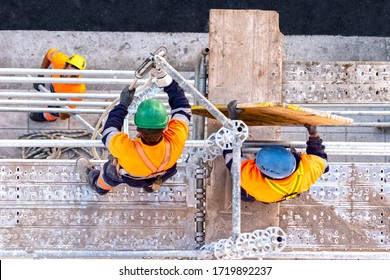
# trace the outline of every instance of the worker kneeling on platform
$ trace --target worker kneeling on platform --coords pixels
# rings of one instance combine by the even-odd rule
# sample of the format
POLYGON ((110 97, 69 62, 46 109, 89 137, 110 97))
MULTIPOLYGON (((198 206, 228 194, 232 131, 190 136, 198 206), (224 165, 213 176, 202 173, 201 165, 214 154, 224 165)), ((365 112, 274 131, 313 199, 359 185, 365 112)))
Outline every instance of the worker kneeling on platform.
MULTIPOLYGON (((243 157, 241 161, 241 200, 247 202, 260 201, 264 203, 272 203, 279 202, 299 196, 303 192, 307 191, 328 169, 327 156, 323 142, 318 134, 316 125, 305 125, 309 134, 309 138, 307 142, 306 153, 298 153, 294 151, 290 151, 283 147, 279 146, 265 146, 259 150, 254 161, 243 157)), ((237 102, 236 99, 228 104, 229 118, 236 119, 242 110, 236 108, 237 102)), ((232 150, 224 150, 223 155, 228 169, 231 170, 232 162, 232 150)))
MULTIPOLYGON (((77 70, 86 70, 86 62, 85 58, 80 55, 76 54, 69 56, 59 51, 55 48, 51 48, 45 55, 41 63, 41 69, 48 69, 51 65, 54 69, 77 70)), ((86 84, 68 84, 52 83, 50 87, 51 92, 60 93, 67 93, 86 94, 86 84)), ((29 115, 30 119, 37 122, 51 122, 55 121, 59 118, 63 120, 70 118, 70 115, 67 113, 53 113, 45 112, 41 113, 35 112, 31 112, 29 115)), ((81 78, 81 75, 52 75, 52 78, 81 78)), ((40 85, 45 89, 45 83, 33 83, 34 90, 41 91, 40 85)), ((72 98, 69 100, 76 101, 82 101, 82 98, 72 98)), ((47 106, 50 108, 59 108, 59 106, 47 106)), ((69 106, 69 108, 75 108, 75 106, 69 106)), ((42 77, 45 75, 38 75, 38 77, 42 77)))
POLYGON ((121 92, 119 104, 110 112, 102 133, 102 141, 111 153, 109 160, 102 167, 100 171, 95 169, 93 164, 84 158, 79 158, 76 163, 77 168, 82 180, 86 180, 91 187, 99 194, 104 195, 118 185, 124 183, 132 187, 143 188, 148 192, 158 191, 163 182, 172 177, 177 172, 176 163, 181 155, 188 136, 189 124, 191 117, 191 108, 185 94, 176 81, 162 69, 158 70, 153 68, 150 73, 156 78, 158 87, 163 87, 168 96, 172 114, 170 122, 167 112, 163 103, 153 98, 143 101, 138 107, 134 120, 139 136, 135 139, 130 139, 127 134, 121 131, 124 120, 128 112, 128 108, 133 101, 135 90, 127 87, 121 92))

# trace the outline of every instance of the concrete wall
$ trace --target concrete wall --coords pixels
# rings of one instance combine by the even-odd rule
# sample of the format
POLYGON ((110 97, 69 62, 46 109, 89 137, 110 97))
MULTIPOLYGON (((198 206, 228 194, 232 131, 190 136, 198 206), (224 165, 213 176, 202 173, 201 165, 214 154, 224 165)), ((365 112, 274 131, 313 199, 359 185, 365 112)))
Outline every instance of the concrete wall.
MULTIPOLYGON (((89 69, 110 69, 133 70, 153 51, 162 45, 168 47, 168 61, 177 69, 181 71, 193 71, 197 55, 201 49, 208 46, 208 33, 155 33, 133 32, 75 32, 43 31, 0 31, 0 68, 39 68, 44 55, 49 48, 55 47, 69 54, 78 53, 86 57, 89 69)), ((390 37, 353 37, 331 36, 285 36, 284 44, 285 54, 285 61, 303 60, 318 61, 336 60, 341 61, 388 61, 390 57, 390 37)))
MULTIPOLYGON (((208 33, 160 33, 84 32, 30 31, 0 31, 0 68, 39 68, 43 56, 49 48, 56 47, 67 53, 79 53, 85 56, 88 62, 88 69, 112 69, 133 70, 153 51, 161 45, 165 45, 168 49, 168 61, 180 71, 193 71, 198 52, 203 48, 208 46, 208 33)), ((284 61, 333 61, 390 61, 390 37, 353 37, 331 36, 285 36, 284 45, 285 56, 284 61)), ((2 113, 2 119, 0 127, 3 132, 1 139, 15 139, 27 132, 58 129, 73 129, 80 128, 78 124, 69 120, 62 122, 42 125, 29 121, 27 113, 2 113)), ((387 129, 382 131, 372 126, 372 128, 333 128, 327 129, 321 128, 325 140, 332 141, 369 141, 388 142, 387 129)), ((304 128, 288 127, 282 129, 282 140, 305 140, 306 136, 304 128)), ((16 148, 0 150, 0 158, 19 157, 21 152, 16 148)), ((0 90, 15 88, 21 88, 19 84, 0 84, 0 90)), ((358 121, 377 121, 378 118, 370 118, 360 117, 358 121)), ((24 84, 22 89, 34 91, 31 84, 24 84)), ((388 117, 381 117, 380 121, 388 121, 388 117)), ((91 86, 87 86, 89 90, 95 89, 91 86)), ((94 116, 82 116, 91 119, 94 116)))

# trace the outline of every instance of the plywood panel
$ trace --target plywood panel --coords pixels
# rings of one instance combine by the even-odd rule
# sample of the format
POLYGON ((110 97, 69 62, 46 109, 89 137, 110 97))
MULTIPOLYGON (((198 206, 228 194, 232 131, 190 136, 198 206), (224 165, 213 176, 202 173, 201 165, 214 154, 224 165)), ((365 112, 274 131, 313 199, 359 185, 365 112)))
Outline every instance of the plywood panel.
MULTIPOLYGON (((251 10, 210 10, 210 17, 209 48, 210 48, 209 61, 208 99, 215 104, 226 104, 231 100, 239 98, 240 102, 258 103, 268 101, 281 101, 282 95, 282 74, 283 36, 279 30, 279 15, 273 11, 251 10)), ((206 192, 206 243, 229 237, 231 233, 231 205, 232 179, 225 166, 223 158, 219 156, 212 164, 212 172, 206 192)), ((257 203, 242 203, 242 215, 241 232, 247 232, 273 225, 278 225, 278 204, 268 205, 257 203)), ((280 133, 276 127, 254 127, 249 130, 249 139, 264 140, 280 140, 280 133), (264 139, 264 135, 268 136, 264 139)), ((222 126, 216 121, 209 118, 208 127, 208 135, 218 130, 222 126)))
MULTIPOLYGON (((349 124, 353 122, 353 119, 339 116, 325 112, 284 103, 280 102, 265 102, 261 103, 252 103, 238 104, 236 108, 245 110, 240 114, 239 119, 245 122, 249 126, 272 126, 279 125, 283 126, 311 124, 312 125, 334 125, 349 124)), ((192 113, 203 117, 214 118, 203 106, 192 106, 192 113)), ((228 112, 227 105, 218 104, 214 106, 227 116, 228 116, 228 112)))

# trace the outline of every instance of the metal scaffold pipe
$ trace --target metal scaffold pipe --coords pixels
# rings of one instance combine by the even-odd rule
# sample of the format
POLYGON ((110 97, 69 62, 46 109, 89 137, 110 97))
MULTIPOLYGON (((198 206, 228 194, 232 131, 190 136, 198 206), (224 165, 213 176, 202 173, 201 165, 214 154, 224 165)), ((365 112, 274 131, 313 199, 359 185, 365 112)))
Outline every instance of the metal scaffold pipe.
MULTIPOLYGON (((354 142, 347 143, 339 142, 326 142, 326 150, 329 155, 353 155, 357 156, 361 155, 382 156, 390 156, 390 143, 376 143, 354 142)), ((0 139, 0 148, 11 147, 103 147, 101 140, 90 140, 86 139, 82 140, 46 140, 42 139, 38 140, 32 139, 0 139)), ((243 153, 255 153, 259 150, 261 146, 272 145, 281 145, 287 147, 293 146, 298 149, 304 149, 306 146, 305 142, 293 142, 289 143, 279 142, 274 142, 260 143, 258 147, 249 146, 244 142, 242 149, 243 153)), ((205 140, 187 140, 184 147, 191 148, 206 148, 210 146, 209 142, 205 140)))
MULTIPOLYGON (((35 139, 0 139, 0 147, 104 147, 103 143, 99 140, 81 139, 48 140, 40 139, 39 140, 35 139)), ((185 145, 188 147, 207 147, 210 143, 206 140, 188 140, 185 145)))
POLYGON ((51 75, 55 74, 58 75, 83 75, 88 76, 86 75, 101 76, 106 76, 125 75, 134 77, 135 71, 133 70, 129 71, 125 70, 84 70, 52 69, 30 68, 31 69, 21 68, 0 68, 0 74, 5 75, 17 74, 24 75, 51 75))
POLYGON ((180 85, 182 89, 189 93, 202 105, 220 122, 222 126, 227 128, 232 129, 233 125, 230 119, 229 119, 222 113, 205 97, 194 87, 187 82, 184 77, 179 74, 164 58, 158 55, 154 55, 158 65, 164 68, 169 75, 171 75, 174 80, 180 85))
MULTIPOLYGON (((51 99, 62 98, 72 98, 95 99, 115 99, 119 97, 119 90, 115 93, 97 93, 89 92, 86 94, 79 95, 81 94, 63 93, 49 93, 33 91, 29 92, 0 92, 0 97, 13 98, 47 98, 51 99)), ((166 99, 168 95, 159 93, 155 95, 155 98, 166 99)), ((192 97, 190 94, 186 94, 187 99, 192 97)))
POLYGON ((61 113, 82 114, 100 114, 104 112, 104 109, 92 109, 72 108, 45 108, 25 107, 0 107, 0 112, 42 112, 57 113, 61 113))
POLYGON ((72 106, 72 105, 76 106, 97 107, 106 107, 112 103, 110 102, 95 102, 91 101, 87 102, 83 101, 79 101, 57 100, 56 101, 50 100, 18 100, 14 99, 8 100, 1 100, 0 98, 0 105, 23 105, 46 106, 44 105, 51 106, 72 106))
POLYGON ((24 251, 11 250, 13 251, 0 251, 0 257, 5 258, 32 258, 36 259, 51 258, 61 259, 62 258, 81 258, 86 259, 90 258, 97 259, 113 259, 111 258, 122 259, 157 258, 183 258, 204 259, 213 258, 213 253, 206 250, 169 250, 161 251, 157 250, 153 251, 149 250, 143 251, 112 251, 108 250, 102 251, 91 251, 57 250, 59 251, 49 250, 35 251, 31 253, 24 251))
POLYGON ((36 98, 55 99, 60 97, 63 98, 78 98, 82 97, 84 99, 114 99, 118 97, 119 97, 119 90, 118 93, 93 93, 89 92, 86 94, 81 94, 83 95, 78 94, 66 93, 49 93, 34 91, 30 91, 32 92, 0 92, 0 97, 11 98, 36 98))
POLYGON ((231 170, 232 170, 233 185, 232 196, 232 238, 234 242, 237 239, 241 233, 241 198, 240 200, 241 194, 241 188, 240 184, 241 180, 240 172, 241 168, 241 143, 236 142, 233 146, 233 161, 231 170))
MULTIPOLYGON (((37 83, 47 83, 70 84, 92 84, 127 85, 131 84, 135 79, 127 79, 105 78, 56 78, 42 77, 38 78, 32 77, 4 77, 3 75, 0 79, 0 83, 32 83, 30 84, 37 83)), ((144 79, 138 80, 139 84, 143 84, 147 81, 144 79)))

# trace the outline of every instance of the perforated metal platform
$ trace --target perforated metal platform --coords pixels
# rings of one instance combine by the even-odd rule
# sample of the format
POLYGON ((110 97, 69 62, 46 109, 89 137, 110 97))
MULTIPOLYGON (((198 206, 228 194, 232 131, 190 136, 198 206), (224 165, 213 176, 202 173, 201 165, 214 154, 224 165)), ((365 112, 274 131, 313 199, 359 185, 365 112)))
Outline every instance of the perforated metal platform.
POLYGON ((388 85, 390 78, 390 63, 386 62, 373 62, 351 61, 345 62, 332 61, 328 62, 283 62, 283 84, 284 102, 291 103, 314 103, 318 102, 335 103, 357 103, 390 101, 389 89, 388 85))
POLYGON ((32 253, 37 250, 57 250, 61 251, 94 250, 166 250, 170 249, 179 250, 186 250, 196 248, 194 224, 196 211, 194 190, 188 186, 194 186, 191 177, 185 176, 185 164, 179 164, 178 174, 162 186, 159 193, 145 193, 141 189, 118 186, 114 192, 104 196, 100 196, 92 192, 85 183, 80 183, 78 174, 75 170, 75 162, 68 160, 63 161, 37 160, 0 160, 0 251, 5 252, 12 250, 32 253))
POLYGON ((390 234, 389 230, 390 220, 390 164, 377 164, 373 163, 369 164, 336 163, 331 165, 330 171, 326 174, 312 187, 308 193, 302 195, 297 199, 281 203, 280 212, 280 227, 286 231, 288 238, 286 251, 303 250, 328 251, 337 251, 341 254, 346 251, 363 251, 367 252, 380 251, 386 251, 390 249, 390 234))
MULTIPOLYGON (((120 186, 111 194, 104 196, 95 195, 85 184, 79 182, 79 177, 74 168, 74 161, 2 160, 0 164, 0 254, 23 252, 29 254, 44 250, 57 251, 59 256, 63 253, 68 255, 76 251, 117 250, 192 250, 197 248, 195 227, 196 203, 194 192, 195 181, 184 175, 186 171, 184 164, 180 164, 179 173, 162 187, 159 193, 148 194, 138 189, 120 186)), ((338 163, 332 165, 329 173, 325 174, 309 191, 297 199, 280 203, 280 227, 286 231, 288 238, 286 252, 303 251, 331 251, 341 253, 348 251, 386 251, 390 249, 390 234, 388 229, 390 222, 390 164, 360 164, 338 163)))

